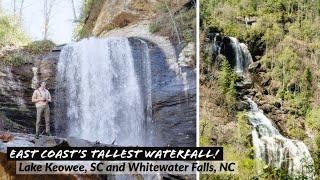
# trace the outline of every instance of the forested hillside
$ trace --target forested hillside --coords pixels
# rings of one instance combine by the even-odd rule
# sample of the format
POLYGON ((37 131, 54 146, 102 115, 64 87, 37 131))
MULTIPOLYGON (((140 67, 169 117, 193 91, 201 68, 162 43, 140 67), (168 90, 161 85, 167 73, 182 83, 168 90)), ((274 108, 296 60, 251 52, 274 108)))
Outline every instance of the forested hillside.
POLYGON ((256 177, 270 179, 289 179, 295 176, 291 175, 282 168, 274 168, 265 164, 264 168, 259 168, 254 155, 255 149, 252 143, 251 131, 252 127, 248 121, 246 113, 250 108, 247 103, 243 101, 243 96, 251 96, 268 118, 270 118, 282 135, 295 140, 301 140, 306 144, 313 158, 315 174, 319 174, 320 131, 319 81, 320 41, 320 1, 304 1, 296 0, 292 1, 280 0, 202 0, 200 15, 201 43, 200 80, 201 84, 200 91, 201 144, 206 146, 221 145, 225 147, 226 157, 230 160, 238 160, 240 172, 238 176, 241 179, 249 177, 256 177), (223 46, 220 53, 215 53, 216 43, 226 44, 225 40, 230 39, 224 37, 234 37, 247 46, 252 57, 253 62, 246 71, 251 83, 242 83, 241 88, 239 82, 244 82, 245 78, 234 72, 234 66, 227 55, 231 53, 223 46))

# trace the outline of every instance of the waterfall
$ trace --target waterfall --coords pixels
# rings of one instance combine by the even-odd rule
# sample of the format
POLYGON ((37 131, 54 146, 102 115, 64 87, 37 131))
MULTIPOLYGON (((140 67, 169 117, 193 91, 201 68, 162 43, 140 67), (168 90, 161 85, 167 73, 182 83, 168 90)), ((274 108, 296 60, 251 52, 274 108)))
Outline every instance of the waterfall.
POLYGON ((150 111, 150 107, 144 107, 150 105, 150 100, 143 102, 144 97, 148 95, 142 93, 141 83, 135 69, 135 61, 132 54, 129 40, 126 38, 107 38, 103 39, 91 38, 79 42, 66 45, 62 50, 58 63, 56 93, 57 100, 55 116, 56 130, 57 134, 61 133, 66 135, 109 144, 113 142, 120 145, 144 145, 144 141, 145 123, 147 118, 145 111, 150 111))
POLYGON ((258 105, 249 98, 248 99, 249 104, 250 102, 251 109, 248 113, 249 119, 253 127, 252 134, 253 141, 253 145, 255 149, 256 158, 262 160, 272 167, 278 168, 282 168, 287 170, 289 174, 294 175, 303 174, 311 179, 313 177, 312 173, 309 168, 313 166, 313 160, 306 146, 302 141, 294 140, 285 137, 281 135, 279 131, 275 128, 270 120, 264 115, 262 110, 258 109, 258 105))
POLYGON ((250 53, 247 47, 244 43, 239 43, 239 42, 236 38, 232 37, 229 37, 231 41, 231 45, 234 52, 233 51, 234 55, 235 67, 234 66, 235 71, 239 74, 242 74, 249 66, 253 61, 250 53))

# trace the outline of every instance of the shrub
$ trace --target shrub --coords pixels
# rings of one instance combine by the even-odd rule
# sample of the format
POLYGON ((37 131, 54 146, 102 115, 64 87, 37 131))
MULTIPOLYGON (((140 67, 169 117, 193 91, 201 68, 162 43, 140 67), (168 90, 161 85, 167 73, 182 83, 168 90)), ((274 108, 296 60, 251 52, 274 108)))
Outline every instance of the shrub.
POLYGON ((0 46, 13 45, 24 45, 28 43, 30 39, 27 36, 22 30, 20 26, 15 23, 16 21, 15 19, 9 16, 4 15, 0 14, 0 46))
POLYGON ((200 130, 199 128, 200 134, 200 146, 210 146, 212 145, 210 141, 212 130, 212 125, 209 121, 202 119, 200 121, 200 130))
POLYGON ((5 65, 10 66, 19 67, 27 63, 31 62, 31 57, 27 56, 28 55, 23 55, 16 53, 15 54, 5 55, 3 58, 2 64, 5 65))
POLYGON ((48 40, 44 40, 40 41, 35 41, 27 45, 25 48, 29 53, 34 54, 41 54, 49 52, 55 47, 55 45, 52 41, 48 40))
POLYGON ((94 27, 96 19, 97 19, 99 15, 104 3, 105 3, 105 0, 84 0, 82 4, 80 15, 78 20, 80 21, 78 25, 76 27, 74 31, 74 36, 73 34, 75 40, 79 40, 90 36, 92 35, 92 31, 94 27), (89 17, 90 15, 90 19, 89 17))
POLYGON ((149 27, 149 31, 152 33, 156 33, 156 32, 160 31, 161 27, 160 23, 159 23, 156 21, 155 21, 151 23, 149 27))
POLYGON ((316 132, 319 132, 320 130, 320 108, 315 108, 317 109, 314 109, 307 114, 306 119, 306 123, 308 127, 312 130, 316 132))
POLYGON ((247 114, 246 116, 246 112, 239 112, 237 115, 237 128, 238 126, 237 138, 238 142, 242 144, 242 145, 246 145, 246 146, 250 144, 250 138, 247 136, 251 134, 251 128, 249 124, 249 120, 247 114))
POLYGON ((235 74, 230 66, 229 62, 224 58, 221 63, 220 72, 218 80, 219 87, 220 87, 225 95, 225 101, 228 106, 231 106, 235 104, 236 100, 236 91, 235 87, 236 81, 236 74, 235 74))

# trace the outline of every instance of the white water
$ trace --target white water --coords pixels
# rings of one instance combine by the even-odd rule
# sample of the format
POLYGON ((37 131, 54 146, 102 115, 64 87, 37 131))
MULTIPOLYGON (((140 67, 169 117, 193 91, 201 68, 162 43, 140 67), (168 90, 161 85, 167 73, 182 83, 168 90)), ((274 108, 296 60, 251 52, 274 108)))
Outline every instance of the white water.
POLYGON ((279 131, 275 128, 270 120, 264 115, 262 110, 258 109, 257 104, 253 102, 249 97, 248 102, 250 103, 251 109, 248 113, 249 119, 253 126, 252 135, 256 158, 262 160, 272 167, 279 168, 283 168, 287 170, 289 174, 294 175, 303 174, 310 178, 313 177, 312 173, 305 167, 309 166, 309 167, 313 166, 313 160, 306 146, 302 141, 294 140, 285 137, 281 135, 279 131))
POLYGON ((235 38, 233 37, 229 37, 231 41, 231 45, 232 45, 234 51, 236 64, 234 68, 235 68, 236 73, 241 74, 246 70, 253 61, 250 53, 247 47, 244 43, 239 43, 239 41, 235 38))
POLYGON ((128 38, 108 38, 104 39, 90 38, 65 46, 60 55, 58 66, 56 95, 58 98, 66 98, 64 102, 58 103, 56 120, 60 121, 57 127, 58 131, 66 126, 66 135, 86 139, 92 141, 98 141, 109 144, 113 142, 120 145, 144 145, 143 135, 146 116, 143 100, 134 66, 134 60, 128 38), (63 112, 64 110, 66 119, 63 119, 63 112))

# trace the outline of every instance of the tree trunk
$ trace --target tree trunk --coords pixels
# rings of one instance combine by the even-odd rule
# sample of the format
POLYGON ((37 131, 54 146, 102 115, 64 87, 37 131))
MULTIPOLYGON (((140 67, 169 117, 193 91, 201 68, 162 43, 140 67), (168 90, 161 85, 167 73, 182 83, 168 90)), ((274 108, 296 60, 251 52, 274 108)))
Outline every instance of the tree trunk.
POLYGON ((176 23, 174 19, 173 13, 172 13, 170 8, 167 2, 168 1, 164 1, 165 4, 170 16, 171 20, 173 24, 174 28, 178 41, 179 45, 181 43, 181 39, 179 33, 176 23))

